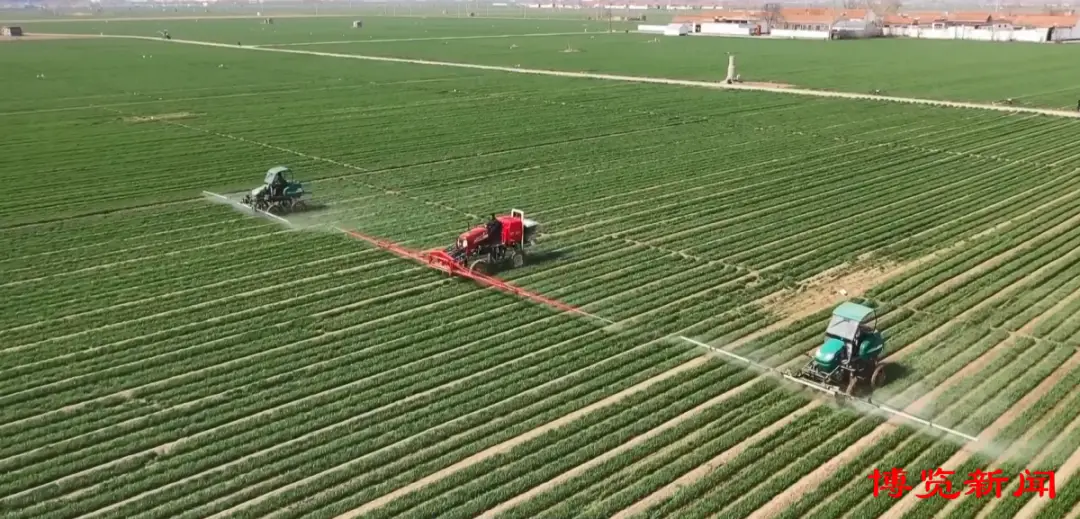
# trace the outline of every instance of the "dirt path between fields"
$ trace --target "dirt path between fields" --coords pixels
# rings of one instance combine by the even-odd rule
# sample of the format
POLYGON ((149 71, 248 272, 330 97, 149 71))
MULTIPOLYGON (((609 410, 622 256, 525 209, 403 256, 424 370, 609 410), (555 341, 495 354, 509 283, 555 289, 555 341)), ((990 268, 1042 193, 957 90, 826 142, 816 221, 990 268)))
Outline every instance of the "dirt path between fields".
POLYGON ((70 34, 48 33, 37 34, 33 33, 25 33, 21 36, 0 36, 0 43, 5 42, 32 41, 62 40, 67 39, 86 39, 96 37, 95 35, 83 34, 70 34))
MULTIPOLYGON (((99 18, 89 16, 81 18, 71 18, 51 19, 47 18, 20 20, 7 20, 0 22, 6 25, 43 23, 100 22, 154 21, 186 20, 241 19, 254 19, 277 18, 283 19, 292 18, 322 18, 345 17, 356 17, 362 15, 356 14, 326 14, 322 15, 289 13, 283 14, 276 14, 264 13, 260 15, 217 15, 208 13, 204 16, 187 15, 175 16, 135 17, 99 18)), ((365 14, 362 16, 371 16, 365 14)))
MULTIPOLYGON (((349 13, 310 14, 302 13, 282 13, 276 14, 263 11, 260 15, 250 14, 238 14, 234 15, 210 13, 200 16, 194 15, 131 17, 98 18, 91 16, 53 19, 47 18, 16 20, 0 20, 0 24, 8 25, 40 23, 105 22, 152 21, 186 20, 247 19, 261 19, 272 18, 276 19, 303 18, 392 18, 433 19, 462 19, 462 17, 442 14, 435 12, 424 14, 407 14, 403 13, 387 14, 360 11, 349 13)), ((479 14, 471 19, 577 22, 587 23, 588 19, 571 17, 544 17, 540 16, 524 18, 520 16, 484 16, 479 14)))
POLYGON ((458 462, 453 465, 382 496, 344 514, 335 519, 350 519, 382 507, 397 499, 445 478, 454 473, 492 457, 508 452, 514 448, 557 428, 567 425, 584 416, 605 407, 613 405, 634 394, 645 390, 655 384, 684 372, 705 364, 710 359, 704 357, 697 357, 674 368, 613 395, 564 416, 535 429, 475 454, 458 462))
MULTIPOLYGON (((833 91, 758 85, 736 84, 655 77, 561 71, 513 67, 374 56, 264 47, 242 46, 204 41, 172 39, 167 41, 171 43, 268 52, 276 52, 348 59, 449 67, 574 78, 657 84, 718 89, 783 93, 806 96, 893 102, 944 107, 977 109, 1013 113, 1028 113, 1071 118, 1080 118, 1080 112, 1050 109, 994 105, 990 104, 901 97, 833 91)), ((132 39, 151 41, 166 41, 159 38, 142 36, 102 35, 102 37, 132 39)))
POLYGON ((601 32, 574 31, 569 32, 530 33, 508 34, 428 37, 375 39, 363 39, 282 43, 260 44, 252 46, 257 47, 284 47, 351 44, 435 41, 472 40, 481 39, 504 39, 559 36, 598 35, 605 35, 616 34, 605 31, 601 32))
MULTIPOLYGON (((1018 401, 979 434, 982 438, 980 442, 965 445, 941 466, 945 470, 955 470, 981 449, 985 448, 987 444, 993 442, 999 433, 1050 391, 1070 372, 1080 364, 1080 354, 1075 353, 1071 358, 1056 369, 1035 388, 1018 401)), ((883 519, 888 518, 903 518, 919 502, 914 493, 908 493, 883 515, 883 519)), ((1003 452, 991 466, 999 466, 999 462, 1009 458, 1015 452, 1016 446, 1025 444, 1025 437, 1021 437, 1011 448, 1003 452)), ((937 514, 942 517, 950 510, 959 504, 967 495, 963 495, 958 499, 950 503, 937 514)), ((1032 427, 1028 434, 1033 434, 1039 427, 1032 427)), ((1053 412, 1048 412, 1044 419, 1052 416, 1053 412)), ((1067 398, 1060 403, 1068 402, 1067 398)))

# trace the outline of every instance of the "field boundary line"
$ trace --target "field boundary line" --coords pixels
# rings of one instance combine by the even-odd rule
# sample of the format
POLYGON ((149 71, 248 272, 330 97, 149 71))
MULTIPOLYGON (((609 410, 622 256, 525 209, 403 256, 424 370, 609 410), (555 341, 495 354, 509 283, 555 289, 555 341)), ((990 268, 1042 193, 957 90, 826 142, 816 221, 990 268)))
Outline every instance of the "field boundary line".
POLYGON ((360 60, 422 65, 451 67, 503 72, 585 79, 596 79, 614 81, 657 84, 742 91, 753 91, 819 97, 877 101, 945 107, 977 109, 1015 113, 1030 113, 1080 119, 1080 112, 1039 108, 995 105, 991 104, 855 93, 851 92, 774 87, 656 77, 562 71, 416 59, 322 52, 276 48, 248 46, 193 40, 182 40, 178 39, 164 40, 155 37, 123 35, 102 35, 96 37, 142 40, 235 49, 287 53, 360 60))
POLYGON ((592 33, 585 31, 577 31, 573 32, 532 33, 488 35, 453 36, 435 37, 403 38, 356 40, 323 41, 309 42, 276 43, 252 45, 252 47, 266 48, 342 44, 367 43, 381 43, 427 41, 463 40, 482 39, 501 39, 519 37, 538 37, 559 36, 609 34, 614 34, 607 31, 600 31, 592 33))

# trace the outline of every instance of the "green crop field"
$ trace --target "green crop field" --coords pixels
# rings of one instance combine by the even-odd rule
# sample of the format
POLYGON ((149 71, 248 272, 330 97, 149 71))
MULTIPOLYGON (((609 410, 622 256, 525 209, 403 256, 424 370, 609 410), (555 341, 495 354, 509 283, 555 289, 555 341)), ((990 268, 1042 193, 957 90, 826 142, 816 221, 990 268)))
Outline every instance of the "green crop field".
POLYGON ((1080 93, 1074 69, 1080 57, 1080 45, 1007 45, 976 42, 917 40, 837 41, 799 41, 709 37, 668 38, 623 31, 636 28, 636 22, 617 22, 609 34, 609 22, 582 19, 479 18, 475 19, 364 16, 365 27, 360 31, 351 29, 351 17, 337 17, 280 19, 273 25, 264 25, 253 19, 145 20, 80 22, 33 22, 24 25, 29 32, 112 34, 152 36, 165 29, 175 38, 248 45, 265 45, 295 50, 398 57, 557 70, 598 72, 717 81, 725 78, 728 52, 736 55, 740 74, 748 81, 789 83, 800 87, 861 92, 880 91, 890 95, 996 103, 1011 98, 1017 105, 1075 109, 1080 93))
MULTIPOLYGON (((1075 518, 1080 498, 1080 353, 1080 119, 1024 113, 547 76, 129 39, 98 38, 0 43, 0 102, 8 193, 0 217, 0 517, 30 519, 252 517, 388 518, 749 517, 1075 518), (819 344, 833 307, 848 299, 877 308, 890 378, 872 399, 978 438, 971 442, 804 390, 679 338, 685 336, 777 369, 798 367, 819 344), (541 223, 544 234, 524 267, 498 274, 521 288, 570 304, 611 324, 553 309, 409 262, 335 230, 353 229, 417 249, 446 246, 469 227, 515 207, 541 223), (281 223, 203 196, 202 190, 238 197, 275 165, 289 165, 318 205, 281 223), (976 469, 1001 469, 1010 480, 1002 498, 919 499, 921 470, 953 469, 954 490, 976 469), (1056 471, 1056 498, 1011 495, 1024 469, 1056 471), (868 474, 904 468, 913 491, 901 499, 874 497, 868 474)), ((582 64, 564 68, 694 78, 693 62, 722 63, 724 47, 791 54, 774 74, 797 83, 859 92, 851 69, 798 71, 831 55, 868 63, 875 52, 906 65, 926 42, 860 42, 848 47, 752 41, 575 35, 582 64)), ((500 36, 583 31, 588 22, 374 18, 359 34, 386 41, 418 27, 440 40, 279 47, 478 63, 512 63, 494 48, 520 45, 522 67, 558 68, 565 36, 500 36)), ((165 27, 179 39, 264 44, 332 41, 348 19, 255 20, 108 22, 109 34, 148 35, 165 27)), ((947 68, 941 87, 901 73, 890 91, 954 99, 990 99, 1009 89, 1059 107, 1067 77, 1043 80, 999 70, 947 68)), ((1076 46, 990 46, 980 51, 1046 70, 1076 46)), ((37 32, 100 33, 105 22, 94 22, 25 24, 37 32)))

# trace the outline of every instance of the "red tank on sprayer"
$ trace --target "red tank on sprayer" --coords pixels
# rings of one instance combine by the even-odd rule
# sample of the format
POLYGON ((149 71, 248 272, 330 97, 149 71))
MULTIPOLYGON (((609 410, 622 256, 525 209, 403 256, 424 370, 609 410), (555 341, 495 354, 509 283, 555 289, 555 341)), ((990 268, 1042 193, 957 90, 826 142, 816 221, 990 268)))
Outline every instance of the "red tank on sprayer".
POLYGON ((424 253, 429 263, 439 266, 451 273, 459 269, 484 274, 488 274, 508 264, 514 268, 522 267, 525 260, 525 249, 534 245, 539 231, 539 223, 526 218, 522 211, 513 208, 508 215, 494 215, 486 224, 475 227, 461 234, 455 244, 444 249, 429 250, 424 253))

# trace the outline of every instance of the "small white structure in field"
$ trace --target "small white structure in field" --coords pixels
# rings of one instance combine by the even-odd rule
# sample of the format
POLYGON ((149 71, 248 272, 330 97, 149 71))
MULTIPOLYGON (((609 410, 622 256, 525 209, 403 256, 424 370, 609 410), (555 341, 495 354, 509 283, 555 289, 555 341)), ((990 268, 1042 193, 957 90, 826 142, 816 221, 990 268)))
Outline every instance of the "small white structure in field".
POLYGON ((729 61, 727 69, 727 74, 725 80, 726 83, 730 84, 736 80, 736 70, 735 59, 734 55, 729 55, 729 61))
POLYGON ((637 25, 637 32, 649 34, 661 34, 667 36, 684 36, 690 34, 691 28, 689 24, 681 23, 673 23, 665 25, 637 25))
POLYGON ((681 24, 673 23, 668 25, 667 25, 663 33, 666 36, 685 36, 690 34, 690 28, 689 24, 681 24))
POLYGON ((362 21, 358 20, 352 22, 352 26, 354 29, 358 29, 362 28, 362 21))

